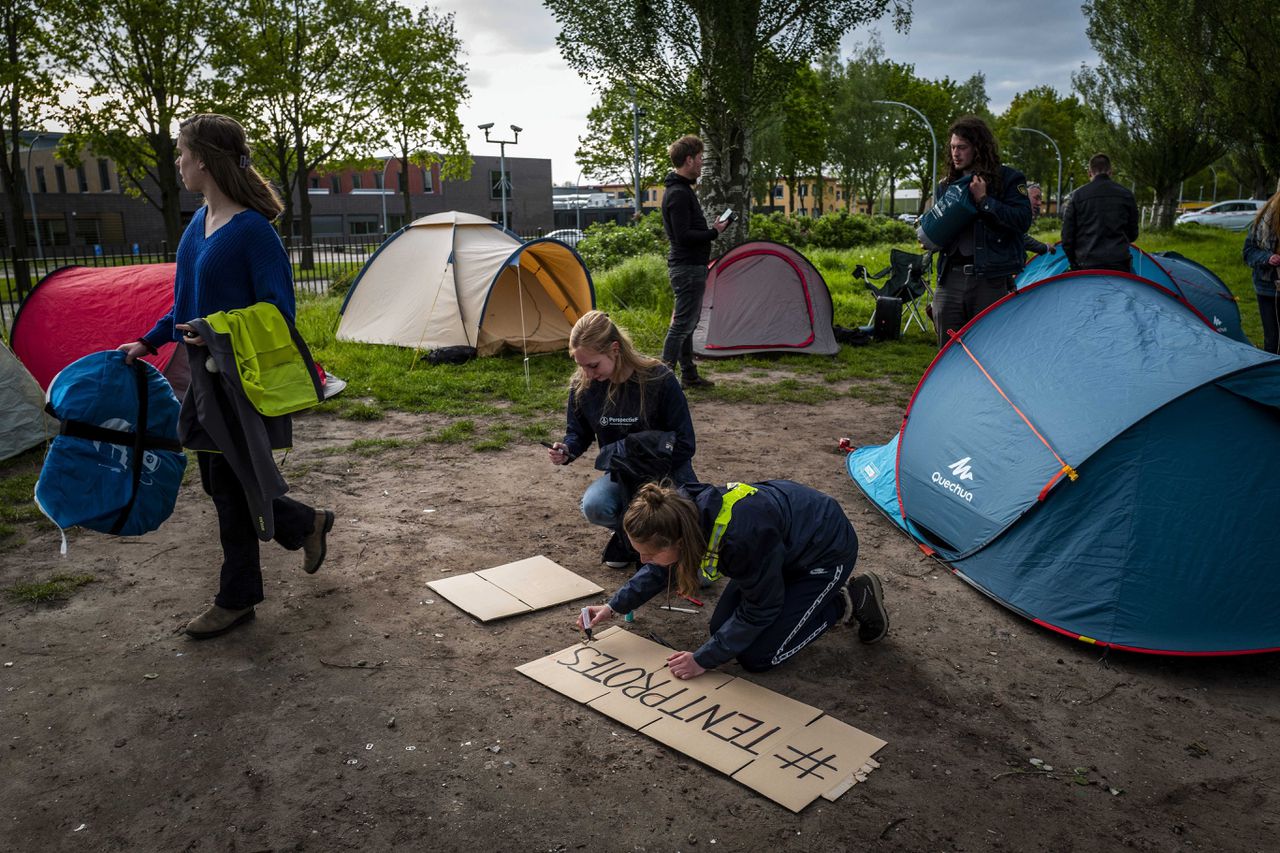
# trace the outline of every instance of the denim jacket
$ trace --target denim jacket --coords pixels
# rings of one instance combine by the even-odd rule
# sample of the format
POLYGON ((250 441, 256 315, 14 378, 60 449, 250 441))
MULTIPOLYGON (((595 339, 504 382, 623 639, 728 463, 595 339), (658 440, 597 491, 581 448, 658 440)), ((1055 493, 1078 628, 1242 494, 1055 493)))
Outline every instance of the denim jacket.
POLYGON ((1273 253, 1280 251, 1280 240, 1270 246, 1262 245, 1258 233, 1258 226, 1254 224, 1247 229, 1243 250, 1243 260, 1251 269, 1254 288, 1257 295, 1273 297, 1277 296, 1277 274, 1280 269, 1269 264, 1268 260, 1273 253))
MULTIPOLYGON (((1001 165, 1001 187, 999 193, 990 192, 978 206, 978 215, 974 222, 974 259, 975 275, 984 278, 997 278, 1017 274, 1023 267, 1025 256, 1023 237, 1031 225, 1032 215, 1024 174, 1010 167, 1001 165)), ((948 258, 944 252, 938 264, 938 280, 942 281, 948 258)), ((947 187, 944 180, 935 189, 935 203, 947 187)))

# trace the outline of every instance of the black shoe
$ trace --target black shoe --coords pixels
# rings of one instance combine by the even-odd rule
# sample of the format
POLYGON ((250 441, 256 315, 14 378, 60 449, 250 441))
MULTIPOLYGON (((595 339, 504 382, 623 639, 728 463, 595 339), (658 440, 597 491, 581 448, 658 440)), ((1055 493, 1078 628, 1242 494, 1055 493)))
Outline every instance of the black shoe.
POLYGON ((313 574, 318 570, 326 557, 327 549, 327 535, 334 525, 335 515, 332 510, 316 510, 313 531, 304 539, 303 549, 304 553, 303 568, 306 573, 313 574))
POLYGON ((601 556, 601 561, 608 567, 618 569, 624 569, 639 561, 639 555, 634 549, 623 531, 614 531, 601 556))
POLYGON ((701 389, 705 389, 714 387, 716 382, 696 375, 692 377, 686 377, 681 380, 681 387, 686 390, 696 388, 701 389))
POLYGON ((859 624, 859 640, 865 644, 872 644, 882 640, 887 633, 889 619, 883 603, 883 592, 881 582, 876 574, 868 572, 851 580, 847 586, 852 605, 852 614, 859 624))

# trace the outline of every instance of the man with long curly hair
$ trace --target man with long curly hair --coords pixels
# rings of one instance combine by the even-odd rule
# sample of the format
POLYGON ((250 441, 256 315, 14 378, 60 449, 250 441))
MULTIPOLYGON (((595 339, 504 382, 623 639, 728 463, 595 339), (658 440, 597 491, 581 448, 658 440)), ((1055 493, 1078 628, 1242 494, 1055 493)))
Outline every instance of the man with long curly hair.
POLYGON ((949 173, 935 189, 935 203, 940 200, 949 186, 965 178, 976 215, 940 252, 938 283, 932 306, 932 314, 940 346, 946 342, 949 331, 958 331, 973 318, 1012 290, 1013 277, 1022 269, 1024 257, 1023 236, 1031 225, 1032 215, 1025 176, 1019 171, 1001 164, 996 140, 987 124, 978 116, 966 116, 956 120, 949 129, 949 173))

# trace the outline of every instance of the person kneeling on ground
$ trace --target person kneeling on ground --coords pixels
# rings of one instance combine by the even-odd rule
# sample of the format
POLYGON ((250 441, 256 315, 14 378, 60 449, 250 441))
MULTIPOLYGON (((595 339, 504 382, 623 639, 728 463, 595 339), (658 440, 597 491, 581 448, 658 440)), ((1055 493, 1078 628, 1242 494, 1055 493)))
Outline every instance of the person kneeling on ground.
POLYGON ((590 311, 578 320, 570 334, 569 350, 578 367, 570 382, 565 438, 551 445, 547 454, 552 465, 565 465, 577 458, 596 440, 601 448, 594 467, 607 472, 584 491, 580 508, 588 521, 615 531, 601 559, 612 568, 625 568, 638 558, 622 531, 622 517, 638 484, 670 477, 677 484, 696 482, 691 463, 696 444, 688 402, 673 372, 659 361, 639 353, 627 334, 602 311, 590 311))
POLYGON ((857 621, 860 641, 871 644, 886 636, 888 625, 881 582, 873 572, 852 577, 858 549, 857 535, 837 502, 827 495, 789 480, 721 486, 690 484, 677 488, 649 484, 642 486, 625 514, 624 526, 645 565, 605 604, 586 608, 591 627, 632 610, 673 585, 681 594, 690 595, 698 590, 700 577, 726 576, 729 581, 710 619, 711 638, 695 652, 677 651, 668 657, 669 668, 679 679, 693 678, 734 658, 748 671, 763 672, 789 659, 832 626, 857 621))

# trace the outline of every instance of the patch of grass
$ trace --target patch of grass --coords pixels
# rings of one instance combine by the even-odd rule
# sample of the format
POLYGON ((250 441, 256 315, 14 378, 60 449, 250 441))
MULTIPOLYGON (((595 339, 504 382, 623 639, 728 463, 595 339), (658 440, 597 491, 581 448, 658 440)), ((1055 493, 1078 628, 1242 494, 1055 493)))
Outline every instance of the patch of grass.
POLYGON ((336 408, 337 415, 341 418, 348 420, 362 422, 371 422, 381 420, 386 416, 379 406, 362 401, 346 401, 336 408))
POLYGON ((473 444, 472 449, 478 452, 491 452, 505 449, 512 441, 515 431, 511 426, 505 423, 500 423, 495 425, 488 436, 480 441, 473 444))
POLYGON ((22 544, 23 540, 19 535, 20 525, 33 523, 39 526, 52 527, 36 505, 34 499, 34 490, 43 460, 44 446, 39 446, 0 463, 0 551, 16 547, 22 544))
POLYGON ((75 575, 58 574, 49 580, 41 582, 17 583, 5 590, 6 597, 13 602, 28 604, 40 604, 66 600, 79 588, 95 581, 95 576, 87 574, 75 575))
POLYGON ((453 444, 469 441, 476 432, 476 424, 470 420, 461 420, 446 426, 436 433, 427 437, 426 441, 434 443, 453 444))

